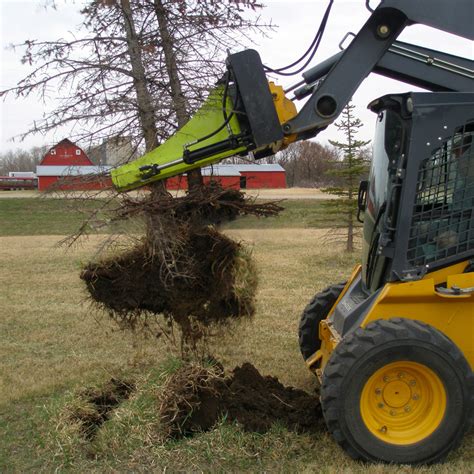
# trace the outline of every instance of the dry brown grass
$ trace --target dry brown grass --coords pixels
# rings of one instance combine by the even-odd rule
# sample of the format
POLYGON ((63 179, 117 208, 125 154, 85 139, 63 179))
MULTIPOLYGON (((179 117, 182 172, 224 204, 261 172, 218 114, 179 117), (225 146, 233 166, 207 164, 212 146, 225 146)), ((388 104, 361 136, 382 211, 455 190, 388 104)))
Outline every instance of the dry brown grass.
MULTIPOLYGON (((65 391, 109 379, 120 374, 146 370, 168 359, 173 349, 162 341, 138 339, 130 333, 118 331, 108 319, 91 312, 78 276, 81 262, 90 258, 102 236, 93 236, 81 247, 65 252, 54 247, 60 236, 35 236, 31 237, 0 237, 0 248, 0 407, 0 471, 51 470, 65 465, 64 454, 42 447, 45 431, 55 430, 48 406, 65 391)), ((446 465, 418 469, 383 466, 367 466, 355 463, 346 457, 328 434, 299 436, 278 428, 263 436, 246 434, 224 424, 216 430, 169 446, 145 442, 140 429, 149 419, 143 414, 143 420, 136 413, 152 413, 151 405, 135 409, 141 402, 131 399, 130 404, 119 409, 111 423, 107 422, 98 438, 94 457, 77 457, 77 451, 67 462, 76 470, 112 471, 123 470, 139 471, 186 470, 200 471, 353 472, 391 473, 400 472, 474 472, 474 435, 468 435, 461 449, 452 455, 446 465)), ((323 245, 325 230, 297 229, 228 231, 232 237, 251 243, 259 271, 260 285, 257 298, 257 311, 254 321, 236 326, 215 344, 213 355, 229 368, 250 360, 261 373, 275 375, 285 384, 312 391, 316 388, 316 381, 306 369, 298 350, 297 327, 300 313, 312 295, 330 283, 344 281, 359 256, 346 256, 339 245, 323 245)))
POLYGON ((155 343, 143 343, 130 334, 118 331, 106 318, 98 318, 91 310, 78 277, 81 261, 89 258, 100 237, 92 236, 84 246, 67 253, 55 247, 60 236, 38 236, 34 237, 0 237, 0 265, 3 270, 0 274, 0 306, 3 310, 0 322, 0 363, 1 369, 0 404, 27 396, 46 393, 82 380, 100 378, 119 369, 125 364, 132 364, 144 357, 157 357, 161 354, 155 343))
MULTIPOLYGON (((252 196, 257 196, 263 199, 289 199, 293 200, 298 199, 327 199, 335 197, 322 192, 319 188, 306 188, 292 187, 294 188, 246 190, 245 193, 252 196)), ((42 193, 35 190, 22 190, 18 191, 0 191, 0 199, 5 198, 21 198, 44 197, 58 197, 57 193, 50 194, 46 193, 42 193)), ((87 192, 68 192, 67 195, 70 198, 84 196, 87 192)), ((110 194, 107 191, 99 192, 94 191, 92 194, 96 197, 106 197, 110 194)), ((129 196, 135 197, 143 194, 145 191, 133 191, 128 193, 129 196)), ((171 191, 172 196, 184 196, 184 191, 171 191)))
POLYGON ((278 199, 301 200, 316 200, 333 199, 338 197, 322 192, 320 188, 306 188, 292 187, 294 188, 276 189, 269 189, 245 190, 246 194, 253 196, 257 196, 262 199, 278 199))
MULTIPOLYGON (((91 309, 78 276, 81 262, 86 262, 104 236, 91 236, 83 245, 67 252, 54 246, 61 236, 0 237, 0 259, 2 268, 9 270, 0 273, 0 304, 4 311, 0 326, 3 342, 0 348, 4 388, 0 392, 0 402, 16 399, 26 394, 40 393, 84 379, 107 374, 127 363, 143 359, 164 357, 171 349, 153 340, 142 340, 127 332, 118 331, 115 325, 91 309)), ((259 269, 260 279, 257 314, 254 321, 234 328, 234 333, 228 335, 224 344, 217 344, 215 354, 227 365, 236 365, 248 360, 255 361, 255 365, 265 373, 273 373, 288 384, 310 387, 315 384, 300 358, 297 346, 296 330, 299 314, 310 297, 330 281, 340 281, 347 273, 345 259, 334 249, 334 268, 325 261, 322 266, 317 260, 327 259, 327 251, 319 246, 318 240, 325 232, 320 230, 266 230, 228 231, 234 238, 241 239, 254 246, 254 253, 259 269)))

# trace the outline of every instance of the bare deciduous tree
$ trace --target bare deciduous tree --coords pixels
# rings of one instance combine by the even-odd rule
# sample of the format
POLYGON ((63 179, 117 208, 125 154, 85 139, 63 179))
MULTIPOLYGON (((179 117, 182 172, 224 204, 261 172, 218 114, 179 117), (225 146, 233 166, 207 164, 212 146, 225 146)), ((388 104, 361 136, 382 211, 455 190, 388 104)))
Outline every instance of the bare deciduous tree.
POLYGON ((134 138, 135 149, 151 150, 185 123, 202 101, 223 70, 222 63, 225 58, 227 48, 239 49, 250 39, 249 34, 262 31, 265 27, 257 16, 249 19, 244 10, 262 8, 256 1, 238 1, 218 2, 207 0, 119 0, 89 1, 82 11, 84 21, 81 29, 66 39, 51 41, 28 40, 16 47, 23 51, 22 61, 31 65, 33 70, 13 88, 0 92, 0 96, 7 94, 19 96, 39 95, 44 102, 55 100, 56 108, 35 122, 21 137, 36 133, 44 134, 65 125, 71 126, 70 139, 81 142, 83 147, 117 136, 123 135, 134 138))
POLYGON ((291 145, 277 155, 277 162, 285 168, 287 180, 287 185, 291 187, 297 186, 306 187, 318 187, 329 184, 327 173, 328 170, 334 168, 338 158, 337 150, 329 146, 324 146, 316 142, 310 141, 301 141, 291 145))
POLYGON ((0 175, 5 176, 10 172, 34 172, 37 166, 42 159, 47 150, 46 145, 41 147, 33 147, 28 150, 22 150, 20 149, 7 151, 0 154, 0 175))

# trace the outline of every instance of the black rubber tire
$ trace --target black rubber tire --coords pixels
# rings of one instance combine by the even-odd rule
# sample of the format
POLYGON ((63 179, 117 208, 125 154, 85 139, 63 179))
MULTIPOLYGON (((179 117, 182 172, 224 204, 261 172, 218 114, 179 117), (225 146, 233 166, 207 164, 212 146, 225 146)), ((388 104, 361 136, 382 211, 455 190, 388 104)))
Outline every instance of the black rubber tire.
POLYGON ((454 449, 459 445, 465 433, 470 427, 473 421, 474 407, 474 375, 469 365, 461 352, 452 341, 438 330, 422 322, 399 318, 379 320, 369 324, 365 329, 359 328, 340 342, 334 351, 324 371, 321 390, 321 401, 323 413, 327 426, 335 439, 352 458, 357 459, 408 464, 429 464, 442 461, 454 449), (387 443, 373 435, 366 427, 361 416, 360 397, 363 388, 370 376, 381 367, 396 361, 411 361, 423 364, 436 373, 441 380, 447 393, 446 413, 437 429, 423 440, 412 444, 400 445, 387 443))
POLYGON ((346 283, 341 283, 329 287, 314 296, 303 312, 300 320, 299 329, 299 342, 300 350, 303 356, 305 361, 320 348, 321 342, 319 338, 319 323, 326 318, 331 309, 344 288, 346 283))

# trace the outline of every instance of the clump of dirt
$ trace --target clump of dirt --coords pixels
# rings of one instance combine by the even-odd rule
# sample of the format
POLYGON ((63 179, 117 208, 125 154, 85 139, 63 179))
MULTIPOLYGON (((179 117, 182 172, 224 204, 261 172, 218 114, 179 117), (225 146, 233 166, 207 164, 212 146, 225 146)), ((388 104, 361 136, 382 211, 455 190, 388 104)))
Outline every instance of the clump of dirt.
POLYGON ((227 412, 231 419, 240 423, 245 430, 262 433, 267 431, 277 421, 282 423, 288 428, 297 432, 313 431, 317 427, 321 417, 321 411, 318 399, 299 389, 283 386, 276 377, 262 376, 253 365, 247 363, 239 367, 235 368, 231 377, 226 381, 227 389, 224 393, 221 412, 227 412))
POLYGON ((296 388, 283 386, 276 377, 262 376, 256 368, 248 362, 240 367, 236 367, 230 376, 225 376, 222 366, 218 365, 207 367, 189 365, 182 368, 172 375, 165 386, 160 402, 160 415, 164 428, 166 437, 178 438, 200 431, 206 431, 212 428, 219 419, 224 416, 231 421, 235 421, 246 431, 266 433, 276 421, 296 432, 311 432, 321 428, 322 414, 318 398, 296 388))
POLYGON ((219 415, 219 409, 217 401, 222 390, 224 375, 224 368, 219 364, 214 364, 206 367, 194 364, 189 364, 180 368, 170 376, 160 394, 160 402, 159 413, 165 432, 165 437, 177 438, 195 431, 211 429, 219 415), (202 413, 197 413, 199 406, 203 408, 202 413))
POLYGON ((88 440, 92 440, 103 423, 108 420, 111 412, 114 409, 122 402, 130 397, 135 388, 134 384, 123 380, 113 378, 101 388, 87 388, 78 393, 77 400, 68 408, 67 419, 71 422, 80 424, 81 434, 88 440))
POLYGON ((167 194, 151 194, 148 198, 136 201, 127 197, 115 212, 116 220, 139 216, 144 217, 147 227, 146 235, 130 249, 118 255, 112 255, 86 265, 81 275, 93 300, 102 307, 123 327, 136 328, 145 316, 162 314, 171 323, 177 323, 183 335, 184 342, 192 346, 205 335, 210 326, 253 316, 257 276, 250 254, 243 245, 227 237, 218 230, 217 225, 243 215, 269 216, 278 214, 282 208, 275 203, 260 203, 246 197, 242 192, 213 184, 176 199, 167 194))

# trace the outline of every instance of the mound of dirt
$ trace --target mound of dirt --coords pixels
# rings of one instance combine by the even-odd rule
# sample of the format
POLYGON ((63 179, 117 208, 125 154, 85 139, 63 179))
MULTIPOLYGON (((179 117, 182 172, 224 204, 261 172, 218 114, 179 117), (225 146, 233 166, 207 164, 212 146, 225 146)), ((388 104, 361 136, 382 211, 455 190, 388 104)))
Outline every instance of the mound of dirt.
POLYGON ((241 424, 245 430, 262 433, 267 431, 277 421, 283 424, 288 428, 297 432, 315 430, 321 418, 321 411, 318 399, 301 390, 291 387, 284 387, 277 378, 269 376, 263 377, 253 365, 247 363, 240 367, 235 368, 232 375, 226 384, 228 389, 224 391, 221 404, 221 412, 226 412, 231 420, 235 420, 241 424))
POLYGON ((178 198, 172 198, 169 194, 151 195, 143 200, 125 199, 121 207, 116 210, 116 219, 122 219, 140 215, 146 220, 147 232, 141 242, 122 254, 108 256, 85 266, 81 275, 93 300, 108 311, 121 326, 135 328, 144 314, 163 314, 169 321, 177 323, 182 332, 184 341, 193 347, 211 325, 223 324, 229 321, 252 316, 254 312, 254 300, 257 283, 256 271, 249 254, 242 245, 219 232, 216 225, 244 214, 268 216, 277 214, 281 209, 276 203, 261 204, 247 198, 240 191, 225 189, 213 184, 178 198))
POLYGON ((160 407, 160 416, 167 436, 174 438, 186 436, 198 431, 205 431, 211 429, 222 415, 231 421, 236 421, 246 431, 265 433, 277 422, 296 432, 306 432, 315 431, 321 428, 322 414, 318 398, 296 388, 283 386, 275 377, 261 375, 257 369, 248 362, 239 367, 235 367, 231 375, 226 377, 220 364, 207 368, 196 366, 185 366, 171 376, 163 392, 160 407))

